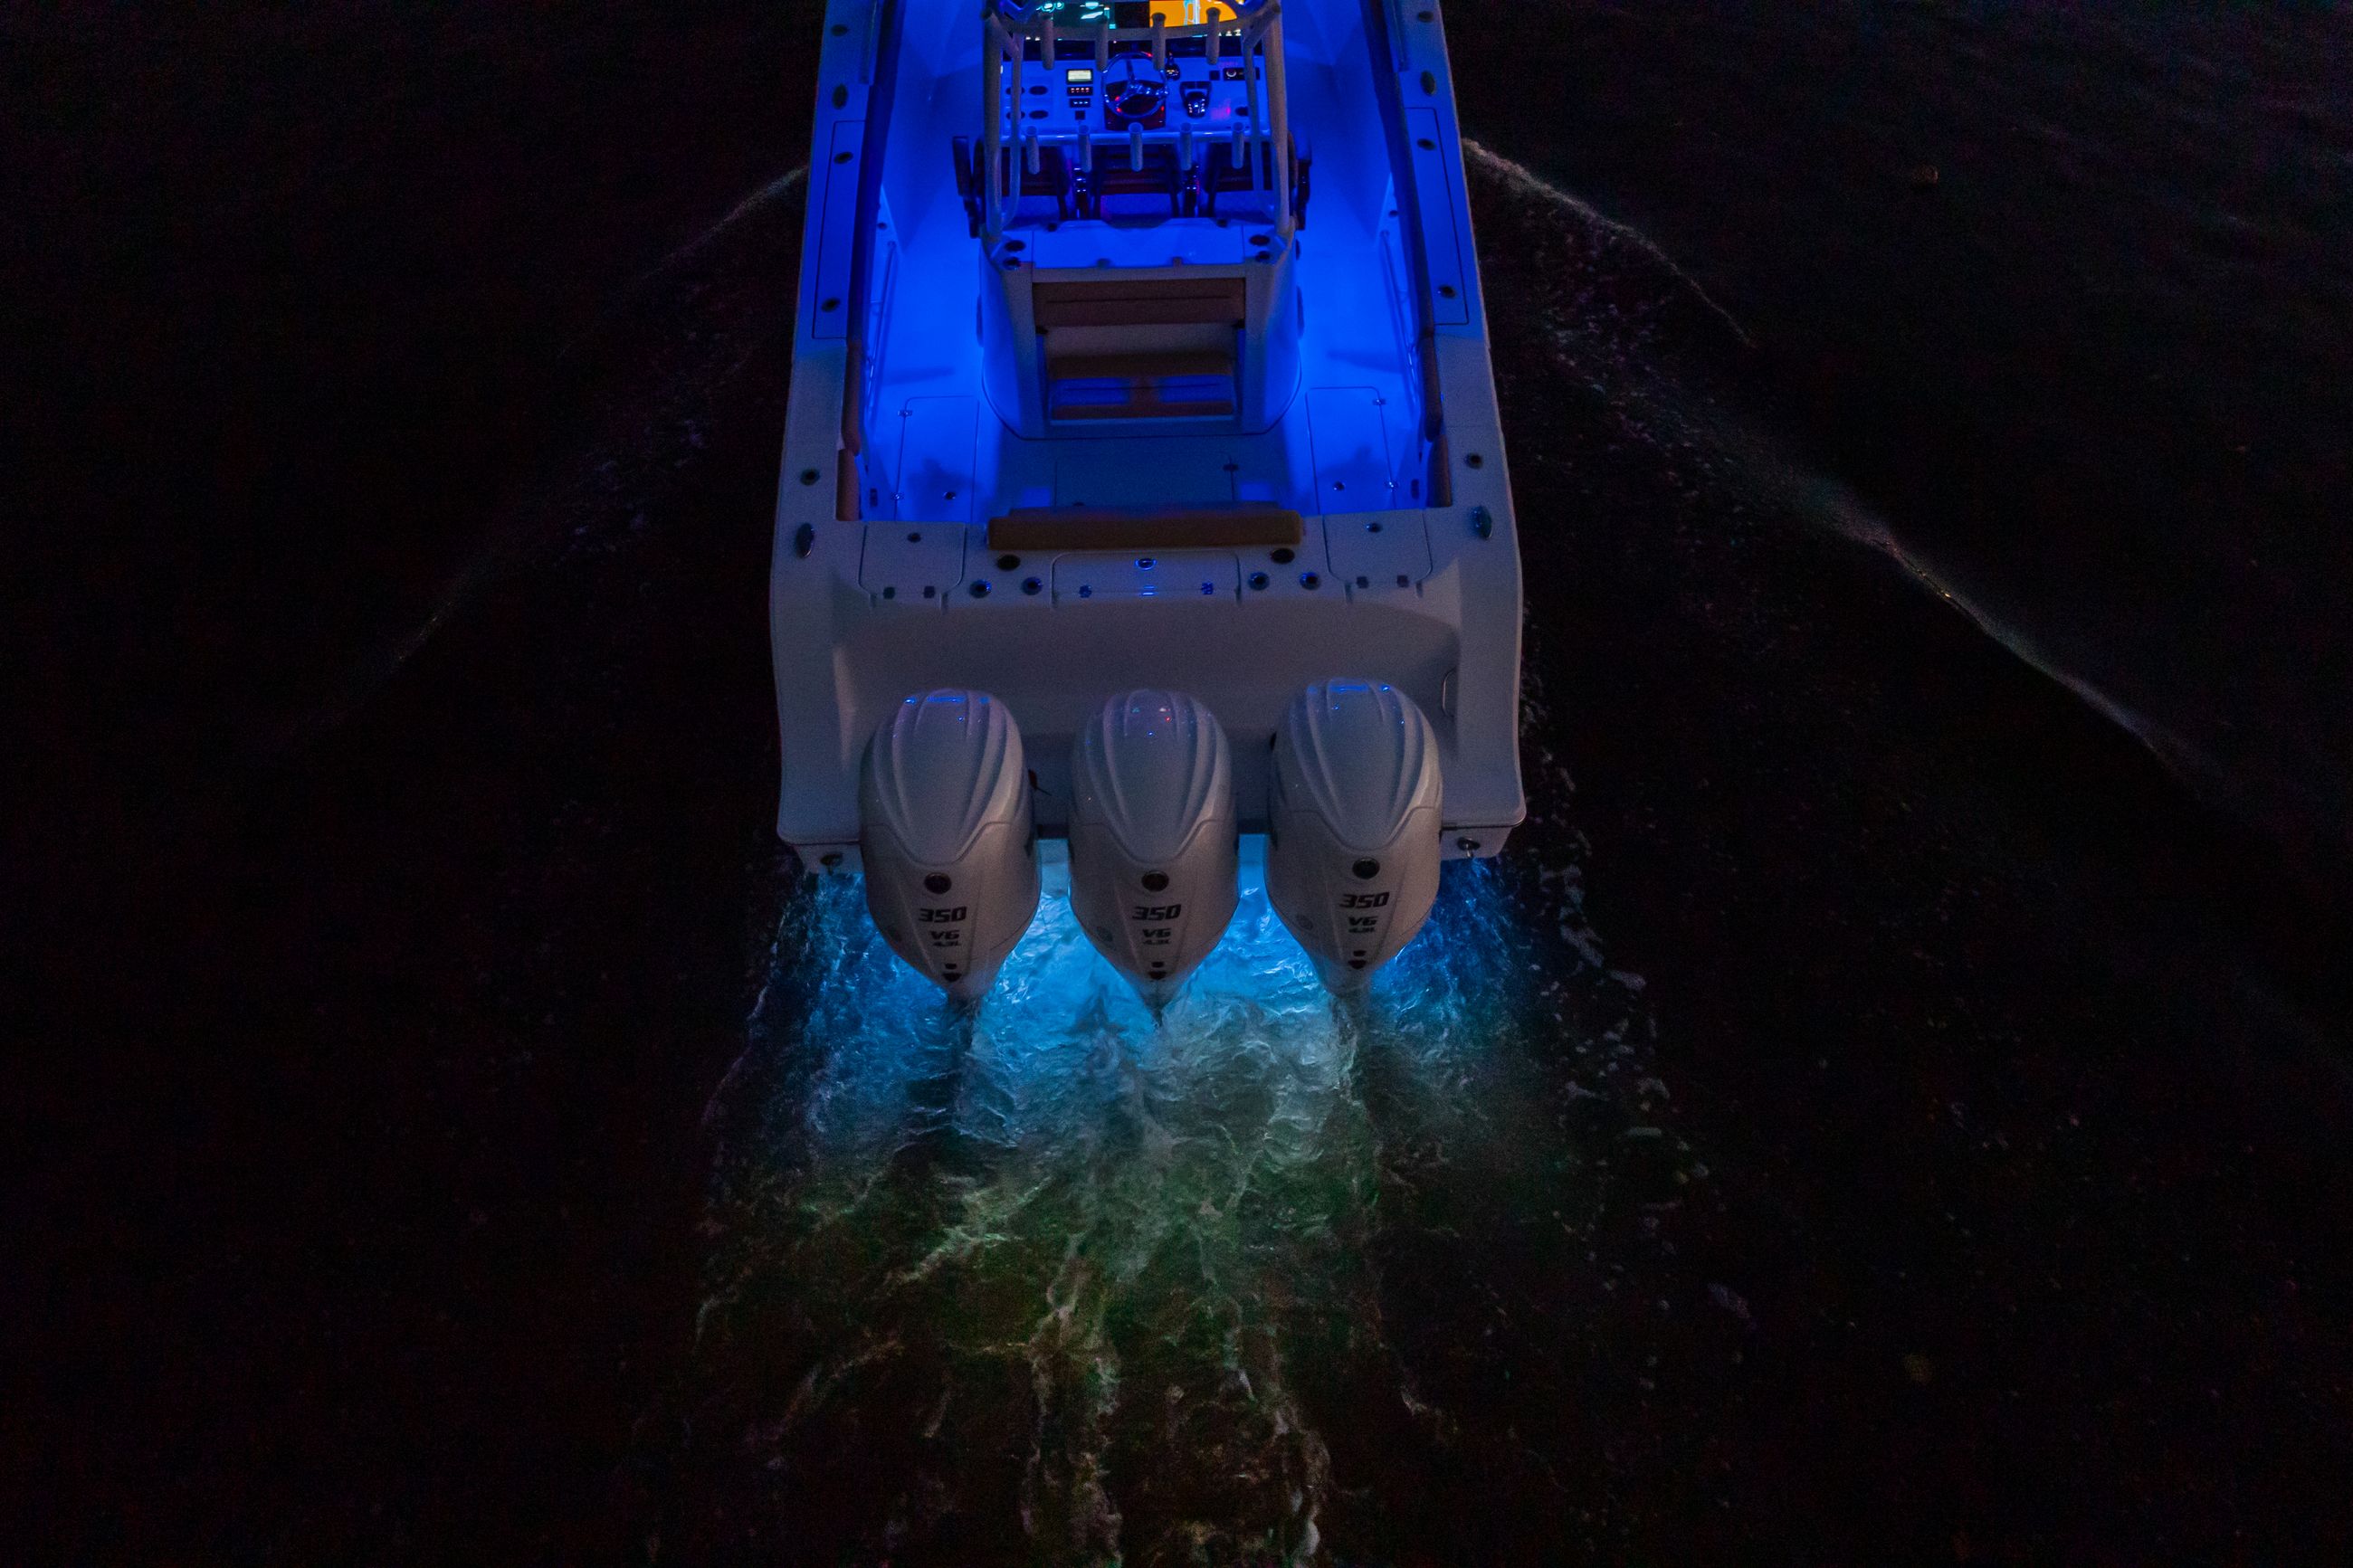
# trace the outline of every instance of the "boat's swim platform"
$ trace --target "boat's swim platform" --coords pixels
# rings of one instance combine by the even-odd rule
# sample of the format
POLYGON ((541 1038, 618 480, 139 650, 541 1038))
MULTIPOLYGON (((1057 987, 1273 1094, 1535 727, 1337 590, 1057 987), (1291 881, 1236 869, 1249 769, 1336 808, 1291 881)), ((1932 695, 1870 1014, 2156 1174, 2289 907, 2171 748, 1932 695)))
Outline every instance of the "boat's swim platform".
POLYGON ((784 752, 778 831, 814 868, 863 870, 876 922, 899 952, 955 996, 981 995, 1037 906, 1039 835, 1067 839, 1072 902, 1091 940, 1149 996, 1166 995, 1213 948, 1232 911, 1239 837, 1263 834, 1271 901, 1336 989, 1360 985, 1419 928, 1443 858, 1496 853, 1524 814, 1516 751, 1520 576, 1441 28, 1435 6, 1395 0, 838 0, 826 22, 772 584, 772 627, 784 752))

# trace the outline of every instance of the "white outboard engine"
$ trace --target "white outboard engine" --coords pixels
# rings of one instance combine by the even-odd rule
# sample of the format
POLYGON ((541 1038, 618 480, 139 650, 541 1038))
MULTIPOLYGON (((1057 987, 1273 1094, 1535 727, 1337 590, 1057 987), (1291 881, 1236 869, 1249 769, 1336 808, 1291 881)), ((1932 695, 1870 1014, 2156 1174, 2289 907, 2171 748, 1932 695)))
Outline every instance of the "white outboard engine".
POLYGON ((879 931, 905 961, 960 1001, 980 998, 1034 916, 1040 894, 1028 773, 1019 731, 1004 705, 985 692, 944 688, 907 698, 878 730, 868 748, 860 780, 861 849, 869 909, 879 931))
POLYGON ((1442 784, 1437 741, 1430 723, 1410 698, 1384 682, 1335 679, 1311 683, 1296 695, 1276 730, 1270 801, 1269 896, 1278 915, 1312 957, 1327 986, 1337 993, 1359 989, 1419 931, 1432 907, 1440 876, 1442 784))
POLYGON ((1138 689, 1113 698, 1082 725, 1073 745, 1071 819, 1069 830, 1072 905, 1082 928, 1097 948, 1156 1005, 1218 945, 1237 909, 1238 829, 1229 746, 1221 726, 1205 704, 1185 693, 1138 689))

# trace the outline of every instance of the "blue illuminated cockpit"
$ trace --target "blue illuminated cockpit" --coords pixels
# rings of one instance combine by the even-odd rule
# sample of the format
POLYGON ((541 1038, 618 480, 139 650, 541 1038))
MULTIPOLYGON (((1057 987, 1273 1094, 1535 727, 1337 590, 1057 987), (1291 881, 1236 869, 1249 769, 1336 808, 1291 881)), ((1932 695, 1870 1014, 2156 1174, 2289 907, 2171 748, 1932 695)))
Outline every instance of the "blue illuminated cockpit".
MULTIPOLYGON (((835 302, 855 377, 842 431, 856 477, 842 487, 842 514, 965 522, 1035 507, 1153 505, 1274 506, 1310 515, 1417 506, 1430 498, 1439 455, 1419 343, 1430 326, 1415 293, 1427 248, 1399 158, 1403 125, 1383 95, 1391 55, 1374 6, 1353 0, 997 0, 976 16, 953 0, 908 0, 894 33, 878 37, 878 98, 865 110, 890 129, 830 155, 881 150, 838 222, 851 288, 835 302), (1161 455, 1151 460, 1095 447, 1143 438, 1161 455)), ((1439 184, 1432 218, 1449 222, 1451 194, 1439 184)), ((821 299, 816 330, 834 330, 821 299)))
POLYGON ((1218 0, 1119 0, 1088 16, 1049 0, 1028 7, 1004 1, 982 22, 978 135, 951 142, 959 196, 993 275, 984 279, 980 329, 999 416, 1032 437, 1086 422, 1185 419, 1262 427, 1280 415, 1297 369, 1298 308, 1287 279, 1293 238, 1305 213, 1307 169, 1290 132, 1282 5, 1267 0, 1237 9, 1218 0), (1073 267, 1091 269, 1081 279, 1050 276, 1073 267))

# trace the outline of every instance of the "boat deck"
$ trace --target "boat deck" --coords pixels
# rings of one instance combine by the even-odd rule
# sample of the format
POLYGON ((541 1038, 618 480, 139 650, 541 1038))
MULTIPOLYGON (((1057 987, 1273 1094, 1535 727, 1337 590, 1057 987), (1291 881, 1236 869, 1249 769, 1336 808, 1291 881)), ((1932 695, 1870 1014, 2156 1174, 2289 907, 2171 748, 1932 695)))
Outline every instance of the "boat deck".
MULTIPOLYGON (((1319 38, 1312 21, 1294 31, 1291 100, 1316 179, 1293 268, 1302 307, 1299 379, 1281 416, 1265 432, 1187 434, 1178 420, 1120 428, 1061 427, 1049 439, 1025 439, 996 415, 983 391, 982 348, 975 331, 983 263, 955 203, 927 200, 915 212, 882 214, 871 456, 865 516, 913 521, 977 522, 1020 507, 1274 503, 1311 515, 1421 506, 1425 450, 1418 434, 1409 356, 1413 331, 1405 289, 1406 264, 1387 153, 1365 94, 1341 91, 1343 80, 1366 80, 1374 68, 1360 29, 1319 38), (1306 144, 1306 127, 1326 131, 1306 144)), ((1198 216, 1137 223, 1087 220, 1009 225, 1007 231, 1042 276, 1110 268, 1230 265, 1247 260, 1265 241, 1263 222, 1198 216)), ((944 148, 917 151, 946 166, 944 148)))
POLYGON ((777 830, 819 867, 858 864, 860 760, 881 721, 912 693, 950 688, 987 691, 1018 720, 1034 781, 1034 821, 1048 835, 1064 827, 1073 737, 1111 694, 1148 687, 1198 697, 1231 740, 1240 826, 1265 830, 1271 740, 1296 693, 1339 672, 1407 695, 1431 723, 1443 778, 1443 855, 1493 855, 1525 813, 1517 763, 1520 575, 1507 471, 1494 407, 1441 32, 1429 8, 1400 16, 1370 0, 1269 0, 1236 30, 1219 76, 1203 109, 1196 57, 1125 23, 1072 54, 948 0, 908 0, 887 26, 866 0, 836 0, 812 142, 823 150, 805 249, 770 598, 782 758, 777 830), (1106 45, 1133 58, 1158 41, 1192 96, 1182 124, 1111 126, 1078 89, 1106 45), (1256 137, 1261 174, 1232 153, 1256 137))

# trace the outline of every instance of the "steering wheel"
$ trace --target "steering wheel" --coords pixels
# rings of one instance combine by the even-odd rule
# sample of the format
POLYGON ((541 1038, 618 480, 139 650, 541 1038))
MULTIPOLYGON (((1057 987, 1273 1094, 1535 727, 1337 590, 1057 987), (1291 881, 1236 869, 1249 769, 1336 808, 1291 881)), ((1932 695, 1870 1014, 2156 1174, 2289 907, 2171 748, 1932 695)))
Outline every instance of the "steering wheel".
POLYGON ((1114 129, 1149 121, 1161 114, 1165 106, 1166 89, 1165 78, 1147 58, 1126 56, 1113 62, 1103 84, 1105 125, 1114 129))

